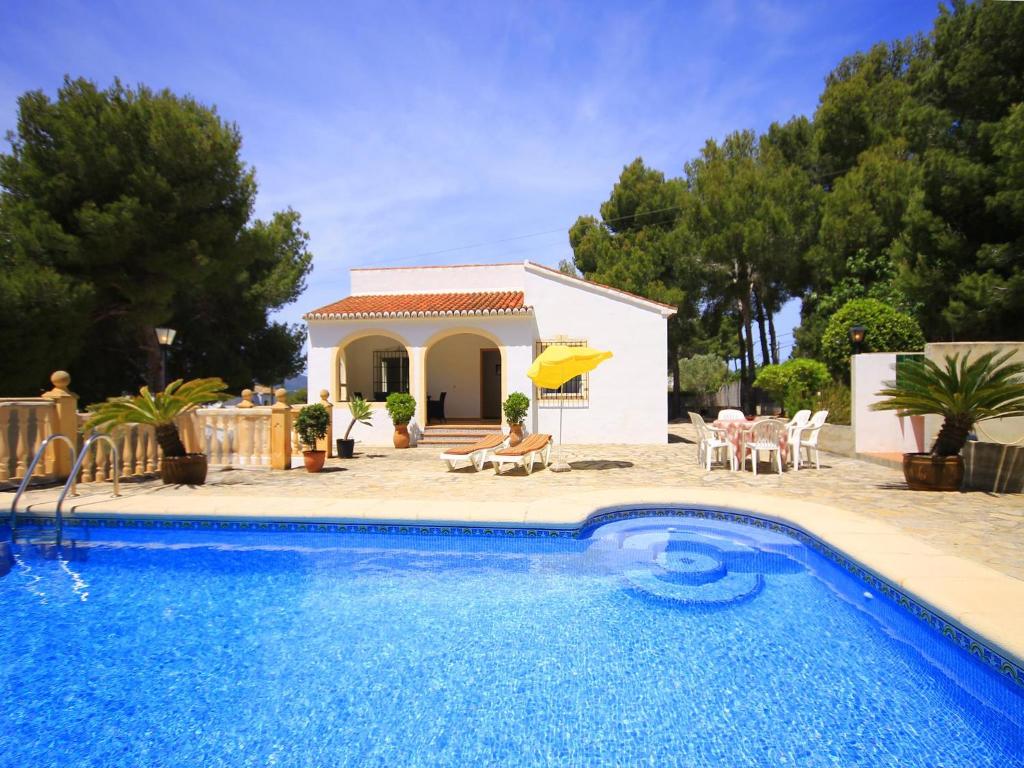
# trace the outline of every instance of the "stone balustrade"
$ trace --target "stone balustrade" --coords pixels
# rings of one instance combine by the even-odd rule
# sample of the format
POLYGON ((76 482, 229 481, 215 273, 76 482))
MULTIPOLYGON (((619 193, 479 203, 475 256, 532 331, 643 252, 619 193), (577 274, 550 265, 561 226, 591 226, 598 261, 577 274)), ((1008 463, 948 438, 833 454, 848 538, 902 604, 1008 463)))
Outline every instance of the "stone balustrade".
MULTIPOLYGON (((53 433, 57 421, 56 404, 52 399, 41 398, 0 398, 0 483, 21 481, 42 441, 53 433)), ((37 473, 50 478, 54 475, 54 459, 49 455, 37 469, 37 473)))
MULTIPOLYGON (((252 401, 252 390, 242 391, 242 402, 236 407, 212 407, 196 409, 179 417, 177 422, 187 451, 205 453, 211 466, 290 468, 292 458, 303 454, 292 424, 293 410, 287 403, 285 389, 275 391, 276 403, 272 406, 255 406, 252 401)), ((84 426, 91 414, 77 412, 77 397, 68 390, 71 376, 58 370, 51 378, 54 388, 41 397, 19 398, 0 398, 0 483, 15 483, 21 480, 44 439, 53 434, 66 434, 79 445, 92 433, 84 426)), ((161 454, 154 427, 148 425, 124 424, 108 431, 117 446, 118 466, 114 468, 111 447, 104 441, 94 443, 82 466, 81 482, 111 481, 116 472, 121 477, 136 477, 158 473, 161 454)), ((72 460, 64 446, 58 444, 51 447, 34 474, 42 479, 63 481, 69 474, 72 460)))

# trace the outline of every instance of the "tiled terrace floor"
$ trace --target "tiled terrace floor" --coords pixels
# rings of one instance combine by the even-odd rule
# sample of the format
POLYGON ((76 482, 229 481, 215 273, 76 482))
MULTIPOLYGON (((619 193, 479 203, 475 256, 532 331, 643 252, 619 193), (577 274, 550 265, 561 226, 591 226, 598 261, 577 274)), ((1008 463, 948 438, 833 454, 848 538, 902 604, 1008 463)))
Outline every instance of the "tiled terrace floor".
MULTIPOLYGON (((565 456, 574 471, 560 474, 539 470, 528 476, 520 469, 499 477, 488 467, 478 473, 466 468, 449 473, 437 458, 438 449, 424 447, 402 451, 386 448, 365 448, 352 460, 329 460, 324 472, 313 476, 299 469, 284 473, 261 470, 211 470, 206 487, 192 488, 164 487, 154 480, 127 483, 127 493, 180 495, 182 512, 187 512, 190 497, 253 497, 253 515, 272 513, 258 508, 258 496, 321 498, 376 499, 384 506, 389 499, 474 502, 503 501, 537 501, 565 494, 668 485, 709 488, 823 502, 885 522, 941 550, 980 562, 1017 579, 1024 580, 1024 496, 981 493, 929 493, 908 491, 899 469, 824 453, 821 469, 790 470, 780 476, 766 470, 755 478, 749 471, 735 473, 718 467, 708 474, 698 464, 690 425, 669 425, 670 442, 666 445, 648 446, 600 445, 566 447, 565 456)), ((29 492, 29 503, 55 495, 53 489, 29 492)))

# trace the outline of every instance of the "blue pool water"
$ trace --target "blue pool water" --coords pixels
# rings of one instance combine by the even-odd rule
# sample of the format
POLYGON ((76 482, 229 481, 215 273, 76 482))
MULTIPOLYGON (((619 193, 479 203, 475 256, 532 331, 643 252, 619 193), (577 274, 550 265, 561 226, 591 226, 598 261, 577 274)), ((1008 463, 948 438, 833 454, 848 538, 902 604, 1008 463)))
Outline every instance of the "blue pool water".
POLYGON ((62 549, 19 542, 5 548, 0 563, 0 750, 3 766, 520 766, 1024 766, 1024 695, 1008 682, 792 538, 745 526, 682 517, 609 523, 580 540, 450 536, 69 530, 62 549))

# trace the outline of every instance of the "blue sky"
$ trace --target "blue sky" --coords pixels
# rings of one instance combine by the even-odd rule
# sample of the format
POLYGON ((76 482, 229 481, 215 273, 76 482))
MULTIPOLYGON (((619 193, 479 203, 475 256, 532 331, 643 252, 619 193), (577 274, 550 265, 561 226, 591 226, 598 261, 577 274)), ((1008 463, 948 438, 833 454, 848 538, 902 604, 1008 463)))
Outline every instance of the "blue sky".
MULTIPOLYGON (((114 78, 193 95, 239 125, 244 138, 243 158, 255 167, 260 188, 257 216, 290 206, 301 212, 316 260, 306 294, 279 317, 297 322, 302 312, 347 295, 349 266, 533 261, 553 265, 571 255, 566 232, 578 215, 596 212, 624 165, 638 156, 669 175, 678 175, 707 139, 741 128, 763 130, 773 121, 813 112, 825 76, 843 56, 878 42, 929 30, 938 7, 933 0, 806 2, 350 3, 322 2, 49 2, 45 0, 3 0, 0 4, 0 130, 15 127, 17 95, 34 88, 54 94, 65 72, 107 85, 114 78)), ((791 305, 779 323, 787 332, 798 319, 791 305)))

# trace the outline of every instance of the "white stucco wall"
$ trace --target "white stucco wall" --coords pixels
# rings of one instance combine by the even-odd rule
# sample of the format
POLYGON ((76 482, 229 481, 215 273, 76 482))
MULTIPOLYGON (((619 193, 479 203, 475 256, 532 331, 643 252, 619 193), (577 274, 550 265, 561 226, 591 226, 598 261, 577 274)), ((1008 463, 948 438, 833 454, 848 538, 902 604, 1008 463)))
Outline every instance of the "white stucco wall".
MULTIPOLYGON (((567 403, 562 417, 565 443, 664 443, 667 439, 667 399, 665 394, 667 327, 664 311, 657 306, 575 280, 532 264, 477 267, 353 270, 352 294, 516 290, 524 290, 526 304, 534 308, 533 315, 309 321, 308 362, 309 392, 327 388, 335 401, 339 396, 338 348, 369 334, 388 334, 406 346, 410 359, 410 389, 418 404, 417 418, 410 426, 414 436, 425 419, 427 391, 435 398, 444 388, 448 393, 448 417, 479 414, 479 348, 500 346, 502 357, 502 401, 512 391, 525 392, 532 402, 526 425, 528 431, 558 434, 559 412, 557 402, 538 404, 534 387, 526 373, 534 357, 534 342, 562 336, 613 352, 615 356, 590 373, 588 402, 583 405, 567 403), (448 359, 459 349, 470 358, 448 359), (481 337, 460 336, 443 341, 466 331, 481 337), (448 374, 452 384, 441 381, 448 374)), ((382 410, 371 428, 357 425, 352 436, 370 446, 391 443, 392 425, 382 410)), ((336 435, 348 425, 347 405, 340 401, 334 411, 336 435)))
POLYGON ((439 293, 493 291, 522 291, 524 284, 524 271, 522 263, 509 264, 441 267, 421 267, 374 269, 351 269, 351 295, 370 294, 439 293))
MULTIPOLYGON (((667 442, 667 401, 665 383, 667 367, 667 322, 658 310, 638 307, 633 300, 588 287, 550 271, 528 268, 526 274, 526 299, 535 309, 539 341, 565 336, 572 340, 584 340, 593 348, 611 351, 614 356, 589 374, 589 402, 581 407, 567 400, 562 416, 565 443, 607 443, 654 444, 667 442)), ((559 435, 559 412, 558 403, 543 403, 533 409, 533 430, 559 435)), ((524 375, 524 390, 535 400, 532 384, 524 375)))
MULTIPOLYGON (((1024 341, 1018 342, 942 342, 925 344, 925 356, 940 366, 945 367, 945 356, 970 353, 970 359, 975 360, 980 356, 991 351, 1014 353, 1009 362, 1024 362, 1024 341)), ((1004 419, 995 419, 978 423, 975 428, 978 441, 1017 445, 1024 445, 1024 416, 1004 419)), ((929 447, 934 440, 941 426, 941 417, 928 415, 925 419, 925 429, 929 447)))
POLYGON ((896 453, 919 452, 924 450, 925 423, 923 417, 900 417, 893 411, 872 411, 869 406, 883 399, 875 395, 887 382, 895 380, 896 353, 864 353, 851 357, 851 418, 854 435, 854 451, 868 453, 896 453))

